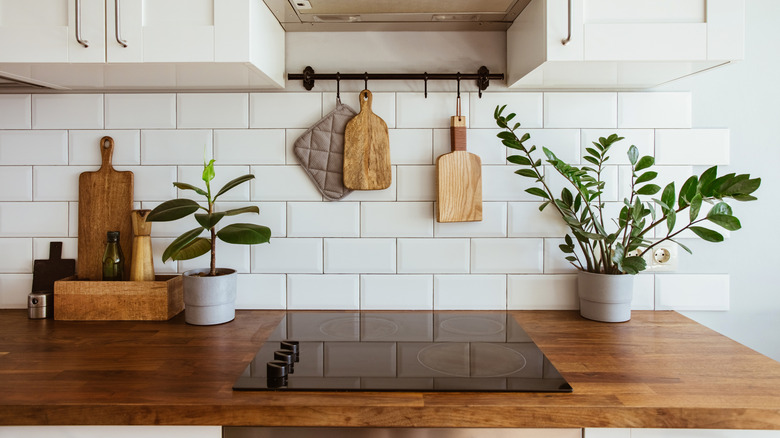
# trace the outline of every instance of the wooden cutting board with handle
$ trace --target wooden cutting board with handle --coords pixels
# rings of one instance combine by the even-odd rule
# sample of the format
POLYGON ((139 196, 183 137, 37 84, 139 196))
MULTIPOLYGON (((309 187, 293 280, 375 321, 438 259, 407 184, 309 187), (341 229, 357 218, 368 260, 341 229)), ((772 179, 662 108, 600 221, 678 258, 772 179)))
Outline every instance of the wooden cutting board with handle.
POLYGON ((451 145, 452 151, 438 157, 436 162, 437 172, 437 201, 437 222, 469 222, 482 220, 482 202, 481 161, 480 157, 466 151, 466 118, 462 116, 452 116, 451 121, 451 145))
POLYGON ((360 112, 346 124, 344 146, 343 177, 345 187, 355 190, 375 190, 386 189, 391 185, 392 179, 388 129, 386 123, 371 110, 372 96, 370 90, 363 90, 360 94, 360 112))
POLYGON ((78 252, 77 277, 81 280, 102 280, 102 259, 108 231, 120 231, 120 244, 125 260, 125 279, 129 280, 130 268, 132 257, 132 233, 131 212, 133 208, 133 173, 129 171, 117 171, 112 166, 114 140, 107 136, 100 140, 99 147, 102 159, 101 167, 97 171, 81 173, 79 179, 78 220, 78 252))

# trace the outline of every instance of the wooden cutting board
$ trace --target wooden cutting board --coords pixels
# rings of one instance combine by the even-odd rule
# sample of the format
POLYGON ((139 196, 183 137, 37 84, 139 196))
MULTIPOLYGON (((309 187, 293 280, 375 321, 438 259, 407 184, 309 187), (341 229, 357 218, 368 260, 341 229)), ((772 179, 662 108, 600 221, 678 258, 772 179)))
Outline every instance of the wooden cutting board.
POLYGON ((344 185, 349 189, 358 190, 378 190, 387 188, 391 185, 392 179, 388 129, 385 122, 371 111, 372 95, 369 90, 363 90, 360 94, 360 112, 347 123, 345 133, 343 172, 344 185))
POLYGON ((114 142, 111 137, 103 137, 98 146, 101 152, 102 162, 100 169, 94 172, 82 172, 79 179, 78 226, 78 252, 77 277, 81 280, 102 280, 102 259, 105 248, 107 231, 120 231, 120 244, 125 260, 125 279, 129 279, 132 256, 132 237, 131 214, 133 207, 133 173, 128 171, 117 171, 112 166, 114 142))
POLYGON ((461 116, 452 116, 451 121, 451 144, 452 152, 439 156, 436 163, 437 169, 437 196, 437 222, 469 222, 482 220, 482 202, 481 161, 480 157, 466 151, 466 118, 461 116))
POLYGON ((54 282, 63 278, 71 276, 76 272, 76 259, 62 259, 62 242, 50 242, 49 259, 38 260, 34 260, 32 292, 53 292, 54 286, 54 282))

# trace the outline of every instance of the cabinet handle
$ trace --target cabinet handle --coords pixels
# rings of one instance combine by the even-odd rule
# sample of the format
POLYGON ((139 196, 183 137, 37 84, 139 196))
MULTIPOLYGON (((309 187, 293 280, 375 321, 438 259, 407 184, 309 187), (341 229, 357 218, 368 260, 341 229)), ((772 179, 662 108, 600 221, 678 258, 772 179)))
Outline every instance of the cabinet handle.
POLYGON ((564 46, 568 44, 571 40, 572 32, 572 0, 568 0, 568 34, 566 38, 561 41, 564 46))
POLYGON ((124 48, 128 47, 127 42, 121 38, 120 21, 119 14, 120 16, 120 9, 119 0, 115 0, 115 37, 117 42, 124 48))
POLYGON ((75 0, 75 7, 76 11, 75 18, 75 28, 76 38, 77 42, 83 46, 83 47, 87 48, 89 44, 87 40, 82 39, 81 32, 81 0, 75 0))

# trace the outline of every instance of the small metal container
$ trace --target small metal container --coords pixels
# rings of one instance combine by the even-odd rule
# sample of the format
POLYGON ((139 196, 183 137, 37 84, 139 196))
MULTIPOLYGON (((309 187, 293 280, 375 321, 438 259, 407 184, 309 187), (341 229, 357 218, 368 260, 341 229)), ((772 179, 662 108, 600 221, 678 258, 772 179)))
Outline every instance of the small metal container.
POLYGON ((40 319, 51 318, 53 315, 53 292, 33 292, 28 295, 28 317, 31 319, 40 319))

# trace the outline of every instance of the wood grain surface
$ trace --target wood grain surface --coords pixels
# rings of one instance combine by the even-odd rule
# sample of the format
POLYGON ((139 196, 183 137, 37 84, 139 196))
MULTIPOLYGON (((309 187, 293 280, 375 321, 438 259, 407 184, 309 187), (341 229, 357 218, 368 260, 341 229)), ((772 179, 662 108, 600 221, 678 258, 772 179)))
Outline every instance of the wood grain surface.
POLYGON ((130 281, 154 281, 155 277, 154 270, 151 234, 152 222, 146 222, 147 215, 152 211, 144 208, 144 210, 132 210, 131 217, 133 232, 132 260, 130 262, 130 281))
POLYGON ((631 322, 611 324, 583 320, 576 311, 515 311, 511 313, 573 387, 573 393, 449 393, 413 392, 383 393, 313 392, 291 393, 231 391, 231 386, 284 315, 282 311, 238 311, 232 323, 206 327, 185 325, 182 314, 166 322, 76 322, 28 319, 24 310, 0 310, 0 424, 153 424, 386 427, 588 427, 755 429, 780 429, 780 364, 674 312, 634 311, 631 322))
POLYGON ((345 187, 355 190, 375 190, 386 189, 391 185, 392 179, 391 163, 388 128, 385 122, 371 110, 372 100, 372 93, 368 90, 363 90, 360 94, 360 112, 346 124, 344 149, 343 176, 345 187))
POLYGON ((439 156, 436 161, 437 177, 437 222, 469 222, 482 220, 482 199, 481 160, 479 156, 466 151, 466 118, 461 116, 452 116, 451 121, 451 146, 452 152, 439 156))
POLYGON ((115 143, 111 137, 103 137, 97 146, 100 150, 102 163, 100 168, 94 172, 83 172, 79 177, 77 277, 83 280, 102 280, 102 259, 106 243, 106 232, 111 231, 120 231, 120 244, 125 260, 124 279, 129 278, 132 255, 132 231, 130 214, 133 208, 133 173, 128 171, 117 171, 112 166, 112 157, 115 143))

